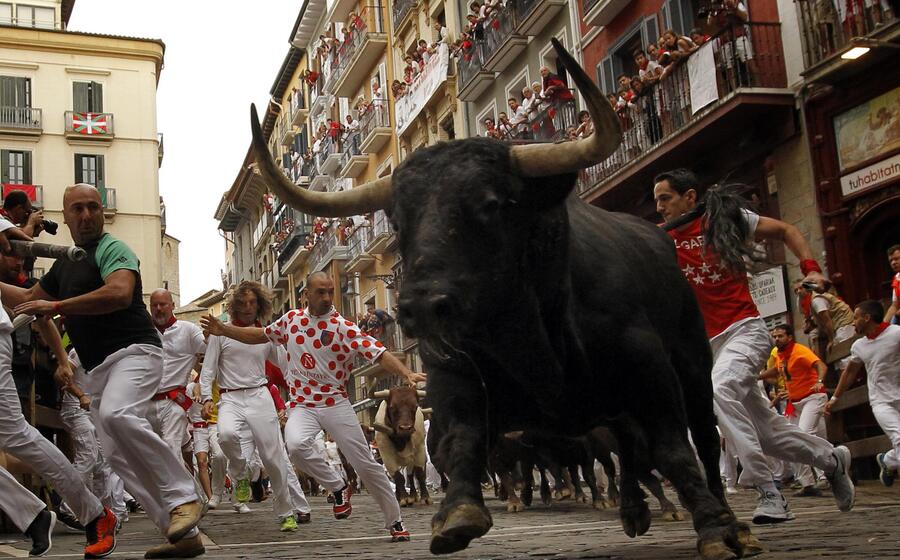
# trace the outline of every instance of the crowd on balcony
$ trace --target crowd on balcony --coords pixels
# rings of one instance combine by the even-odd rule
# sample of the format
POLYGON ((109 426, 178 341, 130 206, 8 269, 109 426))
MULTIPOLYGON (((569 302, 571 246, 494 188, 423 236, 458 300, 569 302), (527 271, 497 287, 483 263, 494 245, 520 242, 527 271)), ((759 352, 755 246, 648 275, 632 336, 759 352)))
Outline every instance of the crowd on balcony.
POLYGON ((466 62, 471 61, 476 42, 484 40, 486 26, 495 29, 499 29, 501 24, 500 17, 506 0, 487 0, 483 2, 472 1, 469 5, 469 11, 466 16, 467 22, 462 31, 460 38, 450 44, 450 51, 451 55, 466 62))
POLYGON ((441 44, 451 45, 449 31, 445 25, 437 20, 433 25, 437 39, 430 43, 425 39, 418 38, 404 56, 403 79, 395 79, 391 85, 391 93, 395 99, 399 99, 408 93, 408 89, 419 76, 425 72, 427 63, 436 55, 441 44))
POLYGON ((576 117, 574 96, 563 79, 550 71, 549 67, 543 66, 540 71, 542 78, 541 82, 536 81, 530 86, 523 87, 521 96, 510 97, 507 102, 509 111, 499 112, 496 119, 490 116, 485 118, 483 122, 485 136, 506 140, 561 140, 571 136, 579 127, 576 117))

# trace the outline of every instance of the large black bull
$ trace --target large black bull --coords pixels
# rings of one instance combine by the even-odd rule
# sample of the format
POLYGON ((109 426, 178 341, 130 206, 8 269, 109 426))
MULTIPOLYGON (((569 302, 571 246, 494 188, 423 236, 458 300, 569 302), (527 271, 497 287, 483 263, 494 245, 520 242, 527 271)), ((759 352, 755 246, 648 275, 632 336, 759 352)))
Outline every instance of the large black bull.
POLYGON ((553 433, 580 435, 611 418, 627 418, 635 428, 616 432, 622 448, 621 520, 627 535, 644 534, 651 518, 635 475, 654 466, 673 483, 693 517, 700 553, 706 559, 728 559, 762 551, 746 525, 737 521, 725 501, 718 473, 719 440, 712 407, 711 354, 696 300, 677 265, 672 242, 660 229, 636 217, 603 211, 571 195, 578 170, 604 160, 621 142, 620 124, 604 97, 566 50, 554 40, 556 51, 588 105, 597 133, 572 143, 513 146, 491 139, 475 138, 439 144, 412 152, 391 177, 339 193, 318 193, 295 187, 280 173, 268 152, 253 108, 254 149, 259 170, 271 189, 289 205, 317 216, 348 216, 385 208, 395 228, 404 265, 398 321, 408 334, 419 338, 419 349, 429 375, 427 388, 434 414, 428 445, 435 463, 451 479, 447 494, 433 520, 432 553, 459 551, 493 526, 483 501, 480 483, 492 442, 503 432, 541 428, 553 433), (690 428, 707 476, 705 481, 686 436, 690 428))

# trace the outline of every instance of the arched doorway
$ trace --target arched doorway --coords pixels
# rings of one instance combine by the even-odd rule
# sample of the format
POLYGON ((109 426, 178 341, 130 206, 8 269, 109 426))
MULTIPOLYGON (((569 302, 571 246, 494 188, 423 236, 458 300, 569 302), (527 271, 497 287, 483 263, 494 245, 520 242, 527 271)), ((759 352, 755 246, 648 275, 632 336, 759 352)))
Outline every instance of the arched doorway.
POLYGON ((892 189, 896 191, 867 208, 857 216, 851 225, 851 233, 849 237, 851 250, 857 254, 856 263, 861 281, 859 288, 859 299, 879 299, 885 302, 890 296, 890 284, 893 274, 888 263, 887 252, 889 247, 900 244, 900 189, 892 189))

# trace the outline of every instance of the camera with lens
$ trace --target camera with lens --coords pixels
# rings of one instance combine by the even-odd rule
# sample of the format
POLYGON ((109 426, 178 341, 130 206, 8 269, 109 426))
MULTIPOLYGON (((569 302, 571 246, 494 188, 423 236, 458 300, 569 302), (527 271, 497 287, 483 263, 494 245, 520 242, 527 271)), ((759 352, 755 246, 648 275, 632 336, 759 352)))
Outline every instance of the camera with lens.
POLYGON ((56 235, 58 230, 59 224, 53 221, 48 219, 41 220, 41 225, 44 231, 45 231, 51 235, 56 235))
POLYGON ((705 2, 700 5, 697 15, 699 19, 706 19, 710 14, 714 16, 725 9, 725 5, 723 1, 713 1, 711 2, 705 2))

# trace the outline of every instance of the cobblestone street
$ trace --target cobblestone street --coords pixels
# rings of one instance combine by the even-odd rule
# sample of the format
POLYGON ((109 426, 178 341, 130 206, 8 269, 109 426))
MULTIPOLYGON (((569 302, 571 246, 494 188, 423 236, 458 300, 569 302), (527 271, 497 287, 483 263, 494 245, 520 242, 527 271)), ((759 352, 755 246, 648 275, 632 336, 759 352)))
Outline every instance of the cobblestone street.
MULTIPOLYGON (((432 557, 428 551, 430 518, 437 506, 408 508, 403 511, 413 539, 410 543, 392 544, 380 524, 380 516, 368 495, 354 496, 354 514, 347 522, 334 520, 324 497, 313 497, 313 522, 294 533, 280 533, 268 503, 252 504, 252 514, 239 516, 228 508, 210 512, 202 523, 207 551, 205 558, 338 558, 367 559, 432 557)), ((689 521, 662 523, 655 505, 653 526, 647 535, 633 540, 623 534, 615 510, 593 511, 586 503, 556 502, 550 508, 541 505, 519 514, 507 514, 503 503, 491 498, 488 503, 494 518, 494 529, 466 550, 448 557, 471 559, 567 558, 578 559, 693 559, 695 536, 689 521)), ((798 519, 783 525, 753 528, 769 553, 761 558, 774 559, 816 558, 864 558, 868 560, 896 558, 900 540, 896 531, 900 505, 900 489, 886 489, 874 482, 864 482, 859 488, 855 510, 845 515, 837 511, 830 497, 790 499, 790 504, 798 519)), ((122 530, 114 558, 141 558, 146 549, 160 542, 146 516, 139 513, 122 530)), ((63 532, 58 524, 50 557, 67 558, 81 557, 81 535, 63 532)), ((9 534, 0 536, 0 557, 26 557, 28 546, 25 540, 9 534)), ((746 520, 753 507, 755 493, 744 490, 731 501, 739 515, 746 520)))

